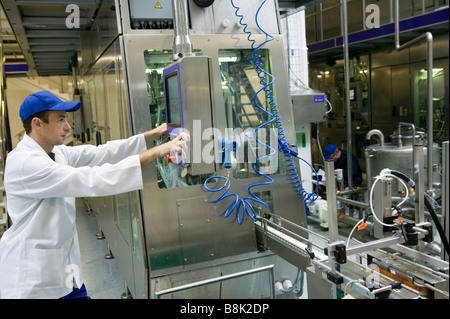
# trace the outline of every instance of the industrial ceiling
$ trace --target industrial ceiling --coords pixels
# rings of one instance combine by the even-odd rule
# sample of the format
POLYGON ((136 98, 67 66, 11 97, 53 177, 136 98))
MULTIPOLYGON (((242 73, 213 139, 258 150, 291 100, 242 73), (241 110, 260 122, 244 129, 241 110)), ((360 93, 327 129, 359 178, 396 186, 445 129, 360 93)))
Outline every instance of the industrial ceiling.
POLYGON ((70 61, 80 46, 80 31, 89 29, 101 0, 70 0, 66 1, 56 0, 51 1, 33 0, 0 0, 12 33, 6 28, 2 20, 2 36, 6 63, 20 62, 20 53, 22 53, 23 62, 27 63, 32 74, 41 76, 56 75, 66 75, 71 73, 69 67, 70 61), (78 5, 80 12, 80 23, 79 28, 66 28, 66 19, 70 12, 66 13, 66 7, 74 2, 78 5))
MULTIPOLYGON (((1 26, 3 46, 3 52, 6 63, 27 63, 30 73, 34 76, 71 75, 70 62, 79 49, 81 31, 90 29, 103 0, 0 0, 3 9, 1 15, 1 26), (80 23, 78 28, 67 28, 66 19, 72 11, 66 11, 70 4, 76 4, 79 9, 80 23)), ((323 1, 324 0, 279 0, 280 14, 285 14, 291 11, 296 11, 323 1)))

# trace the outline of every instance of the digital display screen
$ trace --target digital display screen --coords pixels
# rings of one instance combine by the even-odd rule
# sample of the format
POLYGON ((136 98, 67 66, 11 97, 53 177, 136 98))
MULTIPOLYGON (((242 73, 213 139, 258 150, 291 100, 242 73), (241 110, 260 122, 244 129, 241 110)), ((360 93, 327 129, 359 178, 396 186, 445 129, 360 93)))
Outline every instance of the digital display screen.
POLYGON ((167 111, 167 122, 170 126, 175 127, 181 127, 181 113, 180 104, 179 89, 178 74, 176 73, 169 76, 165 78, 166 93, 166 97, 167 105, 166 103, 167 111))

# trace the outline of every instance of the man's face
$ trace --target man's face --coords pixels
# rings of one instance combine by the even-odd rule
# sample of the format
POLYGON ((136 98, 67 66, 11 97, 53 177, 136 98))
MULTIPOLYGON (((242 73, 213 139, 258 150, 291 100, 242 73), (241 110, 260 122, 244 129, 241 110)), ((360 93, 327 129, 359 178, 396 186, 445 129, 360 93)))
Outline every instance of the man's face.
POLYGON ((340 151, 338 148, 331 156, 330 154, 330 159, 333 159, 334 163, 335 162, 339 159, 341 154, 340 155, 340 151))
POLYGON ((67 135, 72 129, 70 125, 67 121, 67 115, 65 111, 50 111, 48 123, 41 121, 42 125, 42 131, 41 129, 42 138, 45 139, 48 144, 53 145, 59 145, 63 144, 65 139, 67 135))

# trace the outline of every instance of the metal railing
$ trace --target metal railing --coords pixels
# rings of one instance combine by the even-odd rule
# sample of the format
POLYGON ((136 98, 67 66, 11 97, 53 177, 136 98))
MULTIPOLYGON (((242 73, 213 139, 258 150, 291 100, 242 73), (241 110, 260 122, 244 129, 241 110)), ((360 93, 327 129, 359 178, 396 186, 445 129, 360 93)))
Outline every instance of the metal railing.
MULTIPOLYGON (((306 10, 307 31, 310 35, 314 31, 315 42, 319 42, 339 36, 344 36, 343 28, 336 28, 328 23, 330 21, 339 21, 339 16, 341 12, 341 0, 335 0, 333 1, 326 1, 319 4, 306 10), (313 20, 314 23, 307 22, 313 20)), ((367 14, 366 9, 368 5, 377 5, 380 13, 380 25, 395 23, 395 0, 378 1, 372 0, 347 0, 349 23, 350 32, 365 30, 367 29, 365 21, 367 14)), ((450 0, 438 1, 426 1, 402 0, 402 10, 400 13, 400 19, 404 19, 424 14, 441 8, 448 7, 450 0)))
POLYGON ((164 295, 170 294, 183 291, 202 286, 208 285, 214 283, 221 282, 253 274, 260 272, 268 271, 270 278, 270 286, 271 298, 275 300, 275 290, 274 269, 273 271, 274 265, 267 266, 235 273, 228 275, 221 276, 184 285, 168 289, 155 292, 156 299, 160 299, 164 295))

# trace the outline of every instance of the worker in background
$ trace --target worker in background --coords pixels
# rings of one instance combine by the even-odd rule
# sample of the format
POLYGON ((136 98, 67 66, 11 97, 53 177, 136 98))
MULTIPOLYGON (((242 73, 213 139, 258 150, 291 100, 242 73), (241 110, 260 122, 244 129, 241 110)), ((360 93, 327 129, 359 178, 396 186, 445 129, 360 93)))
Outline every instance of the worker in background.
POLYGON ((80 257, 80 251, 75 219, 76 215, 75 197, 85 197, 108 196, 143 189, 142 169, 154 159, 165 156, 172 152, 177 152, 182 156, 186 156, 187 144, 190 138, 186 132, 171 141, 151 148, 154 141, 167 132, 166 124, 149 131, 123 140, 112 141, 100 146, 84 145, 70 147, 63 144, 71 129, 67 119, 67 112, 75 112, 81 107, 81 102, 64 102, 46 90, 28 96, 20 107, 20 116, 25 128, 26 133, 15 149, 9 153, 6 161, 4 181, 8 212, 13 224, 3 235, 0 241, 0 298, 89 298, 83 281, 80 257))
MULTIPOLYGON (((348 174, 347 159, 348 155, 346 150, 342 150, 338 148, 334 145, 327 145, 324 150, 324 159, 326 160, 333 159, 334 163, 334 169, 343 169, 344 185, 346 188, 348 185, 348 174)), ((363 181, 362 175, 362 171, 358 161, 352 153, 352 184, 354 188, 361 185, 363 181)))

